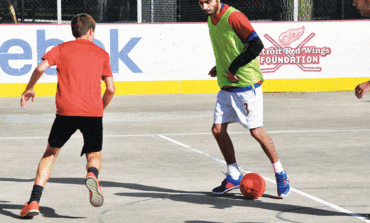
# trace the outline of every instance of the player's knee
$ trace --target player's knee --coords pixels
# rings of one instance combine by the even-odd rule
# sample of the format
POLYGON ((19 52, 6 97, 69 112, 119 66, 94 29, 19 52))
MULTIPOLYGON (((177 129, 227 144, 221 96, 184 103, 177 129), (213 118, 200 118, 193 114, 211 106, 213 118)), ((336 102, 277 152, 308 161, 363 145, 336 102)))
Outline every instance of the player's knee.
POLYGON ((213 125, 211 130, 213 135, 216 137, 223 135, 225 132, 226 131, 222 129, 220 125, 215 125, 215 124, 213 125))
POLYGON ((61 148, 53 147, 52 147, 48 144, 43 156, 43 158, 52 156, 56 156, 54 157, 58 156, 58 154, 61 148))
POLYGON ((255 138, 261 138, 265 133, 264 128, 260 127, 259 128, 251 129, 250 130, 251 135, 255 138))

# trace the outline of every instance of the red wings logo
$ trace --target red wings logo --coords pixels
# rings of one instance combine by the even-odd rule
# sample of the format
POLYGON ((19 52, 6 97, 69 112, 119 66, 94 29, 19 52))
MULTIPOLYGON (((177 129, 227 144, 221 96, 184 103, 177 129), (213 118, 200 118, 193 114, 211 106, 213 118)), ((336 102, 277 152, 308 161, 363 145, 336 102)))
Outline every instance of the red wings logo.
POLYGON ((329 55, 331 52, 331 48, 327 47, 306 46, 306 44, 315 36, 315 32, 310 34, 300 43, 296 47, 292 47, 292 44, 298 40, 304 35, 305 27, 303 27, 294 29, 290 29, 280 34, 277 42, 270 36, 266 33, 264 36, 273 46, 268 48, 264 48, 260 54, 259 57, 261 68, 261 72, 265 73, 274 72, 278 70, 281 66, 286 65, 294 65, 298 66, 301 70, 305 71, 314 72, 321 72, 322 68, 320 67, 313 67, 311 66, 320 64, 320 58, 329 55), (307 67, 306 65, 311 65, 307 67))
POLYGON ((303 35, 305 28, 303 27, 296 29, 291 29, 287 31, 282 33, 279 37, 279 42, 283 47, 290 46, 293 42, 297 40, 303 35))

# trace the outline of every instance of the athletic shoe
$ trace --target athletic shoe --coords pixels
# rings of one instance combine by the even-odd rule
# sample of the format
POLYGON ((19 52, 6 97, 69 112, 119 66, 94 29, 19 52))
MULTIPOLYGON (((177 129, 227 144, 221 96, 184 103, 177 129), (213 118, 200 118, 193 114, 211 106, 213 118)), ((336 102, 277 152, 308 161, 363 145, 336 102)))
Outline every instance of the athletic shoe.
POLYGON ((38 215, 40 213, 39 210, 39 203, 36 201, 32 201, 29 205, 28 202, 26 202, 21 211, 20 216, 23 218, 32 218, 34 216, 38 215))
POLYGON ((85 183, 90 193, 90 202, 94 207, 98 207, 102 206, 104 199, 102 189, 101 191, 102 186, 100 185, 100 181, 98 181, 94 173, 90 172, 89 172, 86 177, 85 183))
POLYGON ((277 188, 278 196, 280 197, 284 197, 289 195, 290 191, 289 179, 285 171, 283 171, 283 172, 275 174, 277 184, 277 188))
POLYGON ((218 194, 216 195, 224 194, 234 189, 240 188, 239 187, 240 183, 244 175, 240 174, 239 179, 235 180, 233 180, 231 176, 225 173, 226 177, 222 182, 220 186, 215 188, 212 190, 213 194, 218 194))

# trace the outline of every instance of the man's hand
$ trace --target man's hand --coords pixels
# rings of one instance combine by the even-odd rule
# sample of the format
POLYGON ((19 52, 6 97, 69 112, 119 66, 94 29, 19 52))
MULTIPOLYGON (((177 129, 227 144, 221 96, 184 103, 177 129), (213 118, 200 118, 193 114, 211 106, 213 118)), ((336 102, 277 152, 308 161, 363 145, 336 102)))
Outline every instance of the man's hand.
POLYGON ((370 91, 370 81, 366 82, 365 82, 358 85, 355 89, 355 94, 358 99, 362 99, 362 97, 365 93, 370 91))
POLYGON ((237 83, 239 79, 237 76, 232 73, 233 72, 228 71, 227 76, 228 74, 228 79, 232 82, 237 83))
POLYGON ((113 79, 113 77, 105 77, 104 80, 106 87, 106 89, 103 96, 103 109, 105 109, 109 104, 113 97, 115 93, 115 87, 113 79))
POLYGON ((217 76, 217 72, 216 67, 215 65, 210 71, 208 75, 210 75, 212 77, 216 77, 217 76))
POLYGON ((21 106, 22 108, 26 108, 28 105, 28 101, 31 97, 32 102, 34 101, 35 95, 34 87, 36 83, 42 75, 44 71, 50 67, 50 66, 47 59, 46 59, 38 65, 33 72, 30 79, 25 91, 23 93, 21 97, 21 106))
POLYGON ((30 89, 26 90, 25 90, 22 95, 21 98, 21 107, 24 108, 28 107, 28 101, 31 97, 32 102, 34 102, 35 94, 35 92, 33 88, 30 89))

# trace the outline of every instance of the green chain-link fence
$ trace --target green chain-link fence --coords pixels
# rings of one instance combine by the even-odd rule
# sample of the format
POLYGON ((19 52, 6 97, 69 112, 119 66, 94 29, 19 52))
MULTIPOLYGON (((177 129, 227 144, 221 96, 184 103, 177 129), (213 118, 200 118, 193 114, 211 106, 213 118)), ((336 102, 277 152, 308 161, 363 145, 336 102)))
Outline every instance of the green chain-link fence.
MULTIPOLYGON (((199 7, 197 0, 61 0, 61 22, 58 18, 58 0, 0 0, 0 23, 46 23, 69 22, 77 13, 88 13, 92 15, 98 23, 138 23, 167 22, 202 22, 206 21, 206 17, 199 7)), ((247 15, 251 21, 300 21, 323 20, 343 20, 364 19, 353 5, 353 0, 224 0, 224 2, 238 9, 247 15)))

